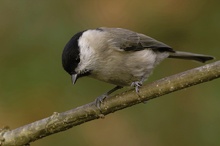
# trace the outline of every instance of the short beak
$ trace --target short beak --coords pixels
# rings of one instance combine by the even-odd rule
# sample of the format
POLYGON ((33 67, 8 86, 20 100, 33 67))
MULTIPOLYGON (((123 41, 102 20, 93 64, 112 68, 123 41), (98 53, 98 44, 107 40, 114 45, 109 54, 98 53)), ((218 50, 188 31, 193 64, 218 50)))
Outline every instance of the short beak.
POLYGON ((79 76, 77 74, 73 74, 71 75, 72 81, 72 83, 75 84, 77 80, 77 76, 79 76))

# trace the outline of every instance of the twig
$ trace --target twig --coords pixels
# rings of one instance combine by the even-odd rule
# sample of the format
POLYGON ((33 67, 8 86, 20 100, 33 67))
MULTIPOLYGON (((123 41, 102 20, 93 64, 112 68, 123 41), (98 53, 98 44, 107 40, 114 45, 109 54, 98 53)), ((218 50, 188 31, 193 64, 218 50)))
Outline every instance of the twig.
POLYGON ((130 90, 106 99, 101 106, 101 111, 96 107, 94 102, 87 104, 65 112, 61 113, 55 112, 52 116, 32 123, 16 129, 12 130, 4 129, 0 129, 0 146, 21 146, 28 145, 29 143, 41 138, 48 136, 52 134, 66 130, 70 128, 95 119, 102 118, 106 115, 142 102, 144 102, 157 97, 185 88, 201 83, 213 80, 220 77, 220 61, 218 61, 213 63, 183 72, 148 84, 143 86, 140 90, 139 96, 134 90, 130 90))

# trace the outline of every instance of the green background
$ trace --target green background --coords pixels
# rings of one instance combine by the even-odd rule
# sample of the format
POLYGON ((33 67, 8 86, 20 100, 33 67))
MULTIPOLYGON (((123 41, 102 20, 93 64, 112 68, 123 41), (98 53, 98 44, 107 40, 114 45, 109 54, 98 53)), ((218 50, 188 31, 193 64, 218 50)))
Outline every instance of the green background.
MULTIPOLYGON (((173 47, 174 49, 179 50, 212 55, 216 57, 216 61, 220 56, 219 46, 220 40, 220 1, 216 0, 139 0, 134 1, 130 0, 115 0, 109 1, 93 0, 71 0, 64 0, 60 1, 54 0, 37 1, 23 0, 2 0, 0 3, 0 127, 8 125, 12 129, 19 127, 32 122, 49 116, 54 112, 62 112, 90 102, 103 93, 113 87, 112 85, 88 78, 81 78, 74 87, 71 83, 70 77, 63 69, 61 63, 61 54, 64 47, 68 40, 77 32, 85 29, 103 26, 112 27, 120 27, 143 33, 155 38, 173 47)), ((46 146, 50 145, 57 146, 63 145, 68 146, 73 145, 88 146, 110 146, 114 145, 119 146, 124 145, 129 146, 133 146, 137 145, 144 146, 148 145, 153 146, 220 146, 220 80, 218 79, 213 81, 185 89, 150 101, 146 104, 141 104, 109 115, 102 119, 89 122, 60 133, 45 138, 32 143, 32 146, 46 146)), ((149 78, 149 82, 202 65, 202 64, 190 61, 167 59, 156 68, 153 75, 149 78)))

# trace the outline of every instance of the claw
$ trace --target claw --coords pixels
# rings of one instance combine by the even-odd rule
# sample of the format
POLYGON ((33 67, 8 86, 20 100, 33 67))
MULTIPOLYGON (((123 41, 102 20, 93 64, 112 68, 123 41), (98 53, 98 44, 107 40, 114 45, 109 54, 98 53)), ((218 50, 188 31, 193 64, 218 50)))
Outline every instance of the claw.
POLYGON ((134 82, 132 82, 131 86, 134 87, 135 87, 136 94, 137 93, 139 93, 139 89, 142 85, 142 82, 138 81, 134 82))
POLYGON ((102 95, 97 98, 96 97, 95 104, 96 102, 96 107, 100 109, 101 102, 102 103, 103 103, 105 98, 109 97, 107 96, 109 95, 104 94, 102 95))
POLYGON ((104 94, 98 97, 98 99, 97 97, 95 101, 96 107, 100 110, 101 110, 100 105, 101 107, 101 103, 103 103, 105 98, 109 97, 107 96, 109 95, 115 91, 122 88, 121 86, 117 86, 115 87, 104 94))

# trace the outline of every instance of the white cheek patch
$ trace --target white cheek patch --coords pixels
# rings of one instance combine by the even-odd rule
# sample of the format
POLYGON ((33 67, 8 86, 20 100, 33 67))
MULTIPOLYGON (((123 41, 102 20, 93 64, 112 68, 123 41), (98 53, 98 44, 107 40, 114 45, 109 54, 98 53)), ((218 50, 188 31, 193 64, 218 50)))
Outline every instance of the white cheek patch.
POLYGON ((86 69, 90 69, 92 66, 93 62, 94 62, 96 57, 95 50, 97 48, 92 48, 94 47, 94 43, 97 42, 97 37, 95 36, 99 35, 100 32, 92 30, 89 30, 85 32, 81 37, 78 42, 80 50, 80 62, 76 70, 81 71, 85 70, 86 69))
POLYGON ((88 40, 84 39, 79 39, 80 55, 80 62, 77 68, 78 70, 82 70, 91 63, 92 54, 94 53, 93 50, 89 45, 88 40))

